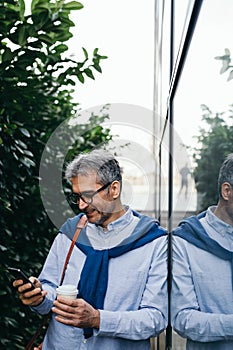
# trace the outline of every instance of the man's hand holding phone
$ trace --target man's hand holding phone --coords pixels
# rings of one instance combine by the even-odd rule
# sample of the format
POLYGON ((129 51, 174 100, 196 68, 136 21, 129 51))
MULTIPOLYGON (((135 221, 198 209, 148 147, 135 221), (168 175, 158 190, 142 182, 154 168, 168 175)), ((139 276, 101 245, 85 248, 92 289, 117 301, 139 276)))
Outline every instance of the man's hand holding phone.
POLYGON ((23 304, 29 306, 36 306, 40 304, 44 299, 44 298, 47 293, 46 291, 42 291, 42 287, 38 279, 37 278, 32 276, 29 279, 21 270, 12 268, 8 268, 9 272, 11 273, 15 280, 13 281, 13 285, 17 290, 19 294, 19 297, 23 304))
POLYGON ((13 286, 18 289, 17 290, 19 294, 19 297, 23 304, 29 306, 36 306, 40 304, 44 299, 44 298, 47 293, 46 291, 42 291, 41 285, 38 279, 34 277, 30 277, 30 281, 34 284, 35 288, 31 290, 30 291, 30 286, 32 286, 28 283, 25 283, 24 284, 22 280, 16 280, 13 282, 13 286))

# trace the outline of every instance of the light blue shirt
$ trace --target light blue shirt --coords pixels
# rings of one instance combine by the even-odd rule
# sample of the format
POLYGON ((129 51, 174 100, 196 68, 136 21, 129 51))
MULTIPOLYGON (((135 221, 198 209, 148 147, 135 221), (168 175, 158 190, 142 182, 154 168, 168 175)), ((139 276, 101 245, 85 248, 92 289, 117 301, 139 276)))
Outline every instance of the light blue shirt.
MULTIPOLYGON (((173 236, 173 278, 171 298, 171 316, 173 328, 183 337, 187 338, 187 350, 233 350, 233 301, 232 278, 231 262, 220 258, 191 244, 180 237, 173 236)), ((226 249, 233 251, 233 227, 227 224, 216 217, 213 212, 216 207, 210 207, 207 211, 206 216, 200 220, 208 235, 226 249)))
MULTIPOLYGON (((94 331, 94 335, 85 342, 82 329, 61 324, 53 318, 49 326, 43 345, 43 350, 150 350, 150 337, 155 337, 166 328, 167 324, 167 237, 163 236, 141 247, 115 258, 110 259, 108 285, 104 303, 104 309, 100 311, 100 329, 94 331)), ((56 295, 55 290, 58 284, 64 262, 70 245, 70 241, 65 234, 58 234, 51 248, 41 273, 39 277, 44 288, 48 293, 43 303, 33 309, 42 314, 48 313, 52 306, 56 295)), ((87 234, 95 247, 102 248, 109 247, 120 242, 131 233, 138 221, 129 208, 123 217, 110 224, 106 232, 92 224, 88 224, 87 234)), ((80 275, 86 256, 75 246, 68 265, 63 283, 78 285, 80 275)))
POLYGON ((88 224, 86 230, 88 238, 93 248, 99 250, 111 248, 115 246, 120 244, 124 239, 131 235, 132 232, 135 228, 139 220, 140 219, 132 214, 134 213, 125 206, 126 211, 124 215, 118 219, 113 222, 109 223, 106 230, 101 226, 97 226, 94 224, 88 224))

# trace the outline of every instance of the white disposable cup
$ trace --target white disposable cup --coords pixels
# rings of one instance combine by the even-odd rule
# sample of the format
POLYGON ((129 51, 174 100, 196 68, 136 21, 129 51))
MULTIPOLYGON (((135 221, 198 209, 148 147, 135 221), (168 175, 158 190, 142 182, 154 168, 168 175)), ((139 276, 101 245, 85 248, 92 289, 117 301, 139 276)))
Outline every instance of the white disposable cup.
POLYGON ((75 285, 65 284, 67 285, 63 285, 59 286, 56 290, 57 294, 57 296, 60 296, 71 299, 76 299, 77 297, 78 291, 75 285))

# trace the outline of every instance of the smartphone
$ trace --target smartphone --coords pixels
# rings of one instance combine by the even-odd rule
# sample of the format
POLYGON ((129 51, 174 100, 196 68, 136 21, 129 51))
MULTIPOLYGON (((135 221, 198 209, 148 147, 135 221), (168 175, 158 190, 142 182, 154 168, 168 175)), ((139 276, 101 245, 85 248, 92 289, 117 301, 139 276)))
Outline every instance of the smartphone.
POLYGON ((22 270, 18 268, 11 267, 7 267, 7 268, 10 273, 14 278, 15 280, 19 280, 19 279, 23 280, 24 285, 26 283, 30 283, 31 285, 30 289, 26 290, 29 291, 30 291, 36 288, 34 284, 33 284, 22 270))

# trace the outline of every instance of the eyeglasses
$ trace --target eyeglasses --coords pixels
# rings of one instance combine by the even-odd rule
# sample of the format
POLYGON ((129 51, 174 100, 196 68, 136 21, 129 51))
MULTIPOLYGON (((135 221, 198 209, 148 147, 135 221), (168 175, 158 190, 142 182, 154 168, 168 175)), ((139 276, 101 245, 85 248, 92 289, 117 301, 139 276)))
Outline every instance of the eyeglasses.
POLYGON ((100 192, 107 188, 113 182, 108 182, 108 183, 104 185, 100 188, 94 192, 90 192, 76 193, 71 193, 69 197, 69 201, 73 204, 78 204, 81 198, 86 204, 91 205, 93 201, 93 197, 100 192))

